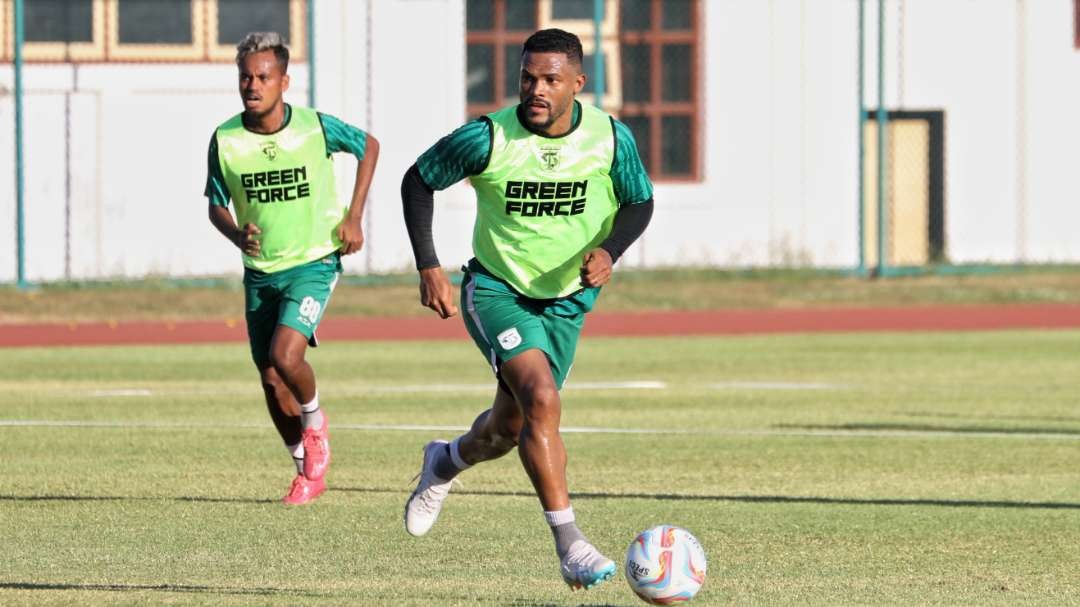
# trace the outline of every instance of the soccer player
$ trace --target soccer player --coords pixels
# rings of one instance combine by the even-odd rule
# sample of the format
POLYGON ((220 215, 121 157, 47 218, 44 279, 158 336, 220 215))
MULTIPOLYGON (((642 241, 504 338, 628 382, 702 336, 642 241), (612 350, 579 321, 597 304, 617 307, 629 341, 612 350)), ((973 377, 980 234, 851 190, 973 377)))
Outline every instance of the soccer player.
POLYGON ((406 173, 402 186, 404 214, 420 277, 420 300, 444 319, 458 314, 449 282, 436 255, 432 239, 433 193, 469 177, 478 198, 473 237, 473 257, 465 267, 460 299, 466 328, 495 373, 497 385, 492 406, 477 417, 468 432, 450 441, 436 440, 425 445, 420 479, 405 508, 405 529, 414 536, 425 535, 434 523, 456 475, 475 464, 501 457, 516 447, 553 533, 563 579, 573 588, 589 588, 614 576, 616 566, 587 540, 575 522, 565 475, 567 456, 559 431, 561 404, 559 392, 570 369, 585 316, 612 275, 612 265, 646 227, 653 211, 652 184, 645 173, 630 129, 601 110, 574 100, 585 84, 580 39, 558 28, 535 32, 524 44, 520 74, 520 103, 467 123, 429 148, 406 173))
POLYGON ((207 189, 210 222, 242 252, 247 327, 252 356, 257 367, 271 418, 295 463, 296 474, 282 502, 292 505, 308 503, 326 491, 325 477, 330 460, 327 419, 320 408, 314 372, 305 358, 306 347, 318 345, 314 335, 342 269, 340 257, 360 250, 364 241, 361 222, 365 201, 380 149, 377 140, 360 129, 312 109, 285 104, 282 94, 289 88, 288 51, 279 33, 249 33, 237 47, 239 93, 245 110, 218 126, 209 144, 207 189), (331 153, 346 151, 359 160, 350 204, 337 196, 331 153), (236 215, 235 221, 228 206, 232 199, 236 215))

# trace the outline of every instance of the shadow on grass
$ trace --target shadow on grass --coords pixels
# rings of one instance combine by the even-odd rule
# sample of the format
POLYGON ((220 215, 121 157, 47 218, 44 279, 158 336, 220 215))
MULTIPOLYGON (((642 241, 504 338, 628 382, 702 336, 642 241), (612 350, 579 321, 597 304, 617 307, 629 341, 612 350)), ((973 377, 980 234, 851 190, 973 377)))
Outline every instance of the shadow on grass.
POLYGON ((895 412, 894 415, 906 417, 922 417, 952 419, 981 420, 1026 421, 1057 422, 1080 422, 1080 416, 1043 416, 1021 415, 985 415, 981 414, 977 415, 935 412, 917 411, 910 412, 895 412))
POLYGON ((220 503, 255 504, 269 504, 280 503, 280 499, 262 498, 264 499, 252 498, 207 497, 193 496, 165 497, 133 496, 95 496, 73 495, 29 495, 25 496, 13 495, 0 495, 0 501, 168 501, 220 503))
POLYGON ((906 423, 849 423, 832 425, 822 424, 777 424, 771 427, 782 430, 825 431, 875 431, 935 433, 1023 435, 1053 435, 1080 438, 1080 430, 1057 428, 1010 428, 975 426, 960 426, 906 423))
MULTIPOLYGON (((969 508, 1039 509, 1060 510, 1080 510, 1080 503, 1064 502, 1044 502, 997 500, 956 500, 913 498, 840 498, 817 496, 691 494, 589 492, 571 492, 571 499, 637 499, 667 501, 705 501, 748 503, 784 504, 860 505, 870 506, 928 506, 969 508)), ((524 491, 470 491, 454 489, 454 495, 516 497, 536 498, 535 493, 524 491)), ((334 487, 332 491, 371 493, 408 493, 408 491, 372 488, 334 487)))
MULTIPOLYGON (((740 503, 849 505, 866 506, 933 506, 937 507, 1066 510, 1080 510, 1080 503, 997 500, 930 499, 926 498, 852 498, 817 496, 702 494, 591 492, 571 492, 572 499, 631 499, 669 501, 731 502, 740 503)), ((0 495, 0 502, 95 501, 164 501, 255 504, 280 504, 278 499, 209 498, 185 496, 175 497, 49 495, 0 495)), ((349 493, 394 494, 406 495, 412 490, 371 487, 331 487, 327 493, 349 493)), ((527 491, 475 491, 455 489, 454 495, 535 498, 535 494, 527 491)))
MULTIPOLYGON (((511 607, 558 607, 560 604, 548 602, 541 602, 519 599, 507 604, 511 607)), ((583 603, 576 606, 579 607, 621 607, 615 604, 605 603, 599 603, 589 604, 583 603)))
POLYGON ((310 597, 327 596, 323 594, 304 590, 269 588, 237 588, 179 584, 87 584, 63 583, 7 582, 0 582, 0 589, 27 590, 63 590, 119 592, 152 591, 182 593, 267 596, 277 595, 310 597))

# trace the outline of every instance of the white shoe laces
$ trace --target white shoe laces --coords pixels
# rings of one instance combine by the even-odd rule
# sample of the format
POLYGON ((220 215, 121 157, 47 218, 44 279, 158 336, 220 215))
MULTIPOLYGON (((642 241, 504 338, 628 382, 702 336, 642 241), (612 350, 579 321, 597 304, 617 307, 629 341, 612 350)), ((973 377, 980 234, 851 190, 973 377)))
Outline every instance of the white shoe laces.
POLYGON ((433 474, 427 475, 422 472, 413 477, 412 483, 421 478, 421 484, 413 493, 413 498, 409 509, 419 512, 430 513, 438 511, 453 485, 463 486, 461 482, 455 478, 449 481, 440 483, 432 482, 440 479, 433 474))
POLYGON ((609 560, 605 557, 591 544, 584 541, 580 540, 572 545, 570 550, 567 553, 562 563, 565 570, 576 575, 582 572, 593 572, 596 567, 609 560))

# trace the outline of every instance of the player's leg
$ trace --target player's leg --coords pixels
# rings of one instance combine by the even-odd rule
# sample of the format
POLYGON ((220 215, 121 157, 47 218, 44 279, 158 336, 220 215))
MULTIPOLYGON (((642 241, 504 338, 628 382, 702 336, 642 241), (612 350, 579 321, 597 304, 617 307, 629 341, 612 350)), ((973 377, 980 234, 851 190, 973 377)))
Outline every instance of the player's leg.
POLYGON ((442 440, 431 441, 424 448, 423 462, 417 485, 406 504, 404 517, 407 531, 413 536, 421 536, 427 533, 434 524, 449 493, 454 478, 461 472, 475 464, 500 457, 512 450, 516 444, 516 432, 520 425, 520 409, 508 391, 501 387, 497 391, 492 407, 479 414, 469 431, 449 442, 442 440), (507 415, 498 415, 503 410, 509 411, 507 415))
POLYGON ((303 433, 300 408, 292 392, 273 366, 267 363, 260 367, 260 375, 268 409, 275 426, 282 438, 296 466, 296 475, 282 501, 288 505, 299 505, 311 502, 324 492, 326 487, 324 479, 308 480, 303 473, 305 450, 303 444, 303 433))
MULTIPOLYGON (((518 445, 518 440, 524 420, 521 409, 507 386, 500 380, 498 384, 492 407, 479 415, 474 421, 469 431, 451 442, 457 454, 449 463, 454 466, 454 459, 459 459, 458 464, 465 463, 466 467, 485 461, 496 459, 505 455, 518 445)), ((464 469, 459 466, 452 468, 437 468, 436 471, 443 473, 444 478, 451 478, 464 469)))
POLYGON ((321 409, 314 370, 305 358, 308 345, 317 345, 314 332, 322 318, 340 271, 340 265, 336 255, 285 271, 282 286, 283 296, 278 321, 270 347, 271 363, 288 386, 300 405, 304 452, 304 476, 310 481, 319 481, 324 477, 330 461, 328 426, 326 417, 321 409))
MULTIPOLYGON (((425 446, 422 466, 417 486, 407 501, 404 513, 405 526, 410 535, 421 536, 428 532, 437 519, 455 476, 473 464, 500 457, 514 448, 521 423, 520 409, 510 392, 500 381, 491 407, 481 413, 474 421, 469 431, 449 442, 442 440, 432 441, 425 446)), ((532 322, 540 329, 539 323, 516 302, 518 296, 494 278, 477 275, 466 269, 461 292, 461 307, 466 328, 497 375, 498 355, 487 336, 494 328, 512 326, 517 322, 532 322)))
POLYGON ((247 272, 245 278, 246 320, 252 358, 258 370, 269 414, 274 424, 297 468, 297 472, 283 501, 287 504, 301 504, 309 502, 320 494, 326 486, 321 482, 307 482, 302 473, 304 451, 302 441, 302 427, 299 406, 291 390, 271 362, 271 344, 277 327, 281 296, 274 274, 258 274, 247 272))
MULTIPOLYGON (((546 340, 543 350, 548 364, 546 368, 538 361, 529 361, 528 371, 535 379, 524 381, 515 378, 516 367, 511 360, 501 369, 525 410, 526 423, 519 452, 545 507, 544 515, 553 532, 564 580, 573 587, 589 588, 615 576, 616 564, 601 554, 584 536, 579 528, 565 489, 566 451, 561 439, 553 440, 529 428, 535 423, 539 429, 544 421, 544 408, 537 409, 536 403, 552 399, 549 380, 553 382, 556 396, 561 389, 572 366, 585 314, 593 306, 599 289, 587 289, 570 297, 545 304, 539 316, 546 340), (556 449, 534 449, 529 447, 529 434, 537 435, 535 442, 556 445, 556 449), (557 508, 565 495, 567 508, 560 510, 548 509, 557 508), (533 403, 529 403, 531 391, 533 403)), ((561 399, 558 408, 547 406, 548 429, 557 417, 561 418, 561 399)))
POLYGON ((468 431, 449 442, 443 441, 433 441, 442 447, 433 452, 430 467, 436 478, 444 482, 450 481, 467 468, 479 463, 499 458, 507 454, 517 445, 523 419, 520 407, 506 386, 500 380, 493 402, 492 407, 479 414, 468 431))
POLYGON ((547 353, 537 348, 522 353, 500 365, 500 373, 513 393, 523 413, 523 422, 519 438, 518 453, 543 506, 545 519, 552 531, 564 581, 573 588, 590 588, 614 576, 616 569, 615 563, 601 554, 585 537, 576 524, 576 518, 570 503, 566 478, 567 453, 559 431, 561 416, 561 402, 552 363, 547 353))
POLYGON ((267 362, 259 366, 260 378, 268 410, 275 427, 293 458, 297 468, 297 473, 302 473, 303 454, 302 437, 302 429, 299 406, 291 391, 274 367, 267 362))
POLYGON ((545 511, 557 511, 569 508, 569 497, 565 478, 566 452, 559 430, 561 415, 561 400, 545 353, 538 349, 529 349, 500 365, 500 373, 522 410, 523 420, 518 440, 519 455, 545 511))
POLYGON ((275 331, 271 341, 270 352, 270 364, 295 398, 298 403, 309 403, 316 396, 316 384, 314 371, 305 358, 309 338, 293 328, 285 325, 279 325, 275 331))

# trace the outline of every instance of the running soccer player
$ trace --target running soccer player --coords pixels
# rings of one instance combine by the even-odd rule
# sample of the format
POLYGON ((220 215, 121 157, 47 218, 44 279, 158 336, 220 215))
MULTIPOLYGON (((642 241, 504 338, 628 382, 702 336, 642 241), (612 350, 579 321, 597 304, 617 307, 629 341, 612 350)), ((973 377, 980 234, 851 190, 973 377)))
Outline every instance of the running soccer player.
POLYGON ((210 222, 242 252, 247 327, 252 356, 258 370, 270 415, 294 461, 297 472, 282 502, 292 505, 309 503, 326 490, 325 476, 330 460, 327 417, 320 409, 315 376, 305 357, 306 347, 318 345, 314 335, 342 269, 340 256, 358 252, 365 242, 360 222, 379 151, 378 141, 360 129, 309 108, 291 106, 282 100, 289 85, 288 65, 289 53, 279 33, 250 33, 237 45, 239 91, 244 110, 217 127, 209 144, 207 189, 210 222), (351 202, 347 206, 337 195, 331 154, 343 151, 353 154, 358 162, 351 202), (230 214, 229 200, 235 207, 236 219, 230 214))
POLYGON ((567 456, 559 431, 561 404, 559 392, 570 369, 585 316, 612 275, 612 264, 644 232, 653 211, 652 184, 645 173, 630 129, 602 111, 574 100, 585 84, 580 39, 558 28, 535 32, 524 44, 520 75, 520 103, 465 124, 424 152, 403 178, 402 193, 405 219, 420 277, 420 300, 444 319, 457 314, 450 284, 435 253, 432 237, 433 193, 468 177, 476 192, 478 209, 473 236, 473 257, 465 267, 460 301, 467 330, 495 372, 497 383, 493 404, 476 418, 468 432, 450 441, 436 440, 425 445, 419 482, 407 502, 404 515, 407 532, 417 537, 426 534, 435 522, 455 476, 475 464, 504 456, 517 445, 521 461, 534 487, 553 535, 563 579, 573 588, 589 588, 613 577, 617 567, 587 540, 575 522, 565 475, 567 456))

